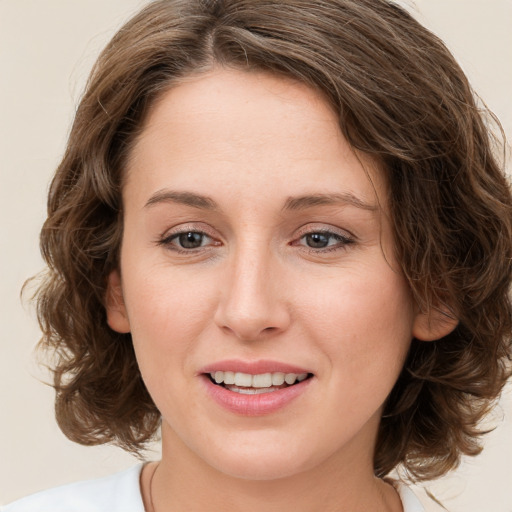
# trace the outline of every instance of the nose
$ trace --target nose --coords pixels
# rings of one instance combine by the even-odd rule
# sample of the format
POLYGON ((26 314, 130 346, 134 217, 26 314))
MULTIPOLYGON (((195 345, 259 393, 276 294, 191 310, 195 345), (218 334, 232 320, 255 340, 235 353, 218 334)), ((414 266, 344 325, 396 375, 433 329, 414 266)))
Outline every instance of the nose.
POLYGON ((283 277, 282 269, 268 249, 264 248, 257 253, 253 251, 242 251, 228 264, 221 288, 221 295, 215 315, 215 322, 223 330, 245 341, 253 341, 277 334, 286 330, 290 323, 290 313, 287 302, 284 297, 286 288, 283 277))

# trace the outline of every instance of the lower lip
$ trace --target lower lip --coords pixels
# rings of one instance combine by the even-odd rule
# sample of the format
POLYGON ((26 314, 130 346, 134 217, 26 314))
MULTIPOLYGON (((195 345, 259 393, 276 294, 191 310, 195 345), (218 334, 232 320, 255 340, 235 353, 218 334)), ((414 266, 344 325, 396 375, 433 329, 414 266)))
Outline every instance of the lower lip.
POLYGON ((243 394, 231 391, 222 386, 214 384, 205 374, 202 377, 205 383, 206 389, 211 398, 217 403, 229 411, 240 415, 251 416, 257 416, 269 414, 276 412, 285 407, 291 402, 305 392, 312 380, 312 377, 291 386, 267 393, 255 394, 243 394))

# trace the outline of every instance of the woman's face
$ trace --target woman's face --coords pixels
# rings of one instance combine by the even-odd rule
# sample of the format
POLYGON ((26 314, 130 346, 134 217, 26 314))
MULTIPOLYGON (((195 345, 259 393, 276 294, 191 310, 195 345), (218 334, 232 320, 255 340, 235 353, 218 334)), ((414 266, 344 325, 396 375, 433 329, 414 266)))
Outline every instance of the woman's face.
POLYGON ((272 479, 345 461, 372 464, 373 448, 383 404, 401 369, 418 321, 407 284, 397 270, 387 212, 384 178, 369 159, 355 153, 340 133, 335 116, 319 94, 303 85, 267 74, 217 70, 182 83, 164 94, 153 108, 128 162, 124 192, 124 226, 120 271, 110 274, 108 316, 112 329, 131 333, 143 379, 163 418, 163 446, 226 474, 247 478, 272 479))

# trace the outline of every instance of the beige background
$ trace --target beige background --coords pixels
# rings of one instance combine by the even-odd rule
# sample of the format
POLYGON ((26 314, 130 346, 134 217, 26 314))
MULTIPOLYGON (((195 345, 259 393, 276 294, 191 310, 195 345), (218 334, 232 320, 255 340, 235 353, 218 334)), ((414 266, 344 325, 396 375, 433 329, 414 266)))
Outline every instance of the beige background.
MULTIPOLYGON (((119 26, 146 1, 140 0, 0 0, 0 245, 0 314, 2 330, 0 347, 0 504, 41 489, 79 479, 101 476, 134 464, 135 459, 112 447, 82 447, 69 442, 60 432, 54 422, 52 409, 53 391, 39 381, 46 375, 34 362, 33 348, 39 336, 34 313, 19 301, 19 290, 25 278, 37 272, 42 266, 38 251, 37 235, 44 217, 45 193, 51 175, 62 153, 73 113, 89 70, 100 50, 119 26)), ((445 40, 469 75, 476 89, 499 116, 510 138, 512 133, 512 0, 419 0, 410 6, 419 18, 445 40)), ((429 486, 451 512, 512 512, 512 393, 509 387, 493 420, 496 430, 487 437, 484 455, 464 462, 459 471, 429 486)), ((156 446, 151 458, 158 457, 156 446)), ((438 509, 429 504, 428 511, 438 509)))

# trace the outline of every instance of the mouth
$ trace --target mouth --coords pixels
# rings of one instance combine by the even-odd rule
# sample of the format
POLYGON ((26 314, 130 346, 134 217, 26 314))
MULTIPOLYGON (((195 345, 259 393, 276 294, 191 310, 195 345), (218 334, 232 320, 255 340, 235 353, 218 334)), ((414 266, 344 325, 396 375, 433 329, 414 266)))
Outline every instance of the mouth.
POLYGON ((208 396, 224 409, 239 416, 251 417, 268 415, 284 410, 302 397, 309 396, 315 375, 303 367, 291 365, 285 362, 268 360, 247 361, 233 359, 216 362, 202 368, 198 375, 201 375, 208 396))
POLYGON ((256 374, 228 371, 216 371, 205 374, 214 385, 225 388, 231 392, 248 395, 255 395, 275 392, 287 388, 292 387, 312 377, 312 373, 289 373, 277 372, 256 374))

